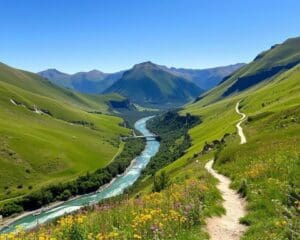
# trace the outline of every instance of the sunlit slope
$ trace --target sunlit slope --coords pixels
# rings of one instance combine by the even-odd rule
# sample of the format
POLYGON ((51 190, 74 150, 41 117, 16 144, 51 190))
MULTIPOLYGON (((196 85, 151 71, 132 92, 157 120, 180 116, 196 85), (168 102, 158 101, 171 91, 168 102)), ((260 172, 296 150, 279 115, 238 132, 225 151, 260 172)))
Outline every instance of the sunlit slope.
POLYGON ((261 83, 256 86, 233 97, 229 97, 221 101, 203 107, 201 101, 185 107, 181 114, 189 113, 200 116, 203 122, 194 128, 190 130, 193 145, 185 155, 165 168, 168 173, 179 171, 184 171, 184 166, 196 159, 203 161, 203 157, 198 155, 206 143, 210 143, 214 140, 219 140, 227 133, 232 133, 226 139, 226 143, 216 157, 216 168, 223 174, 229 176, 233 181, 233 187, 247 197, 248 203, 248 215, 241 221, 250 226, 243 239, 285 239, 294 237, 299 228, 297 212, 299 208, 299 180, 300 130, 300 64, 291 69, 282 73, 270 81, 261 83), (240 117, 234 110, 235 104, 241 100, 241 112, 246 113, 248 118, 242 126, 247 139, 247 144, 240 145, 240 140, 236 132, 235 125, 240 117))
POLYGON ((236 94, 240 92, 256 86, 257 84, 271 80, 283 72, 296 66, 300 61, 300 37, 296 38, 292 38, 287 40, 281 44, 275 45, 268 50, 261 53, 250 63, 241 68, 225 80, 215 88, 208 92, 203 94, 201 102, 202 106, 204 106, 208 104, 219 100, 225 97, 236 94))
POLYGON ((210 142, 214 140, 219 140, 227 133, 235 133, 236 131, 235 125, 240 117, 235 111, 235 105, 238 101, 242 100, 243 111, 248 115, 253 115, 261 113, 269 112, 273 113, 282 111, 290 108, 300 106, 300 66, 298 65, 293 68, 284 72, 271 81, 259 84, 255 87, 236 95, 203 107, 207 99, 205 98, 195 103, 186 106, 181 112, 183 114, 190 113, 190 114, 199 116, 203 122, 189 131, 192 139, 192 145, 191 147, 184 156, 169 166, 170 169, 181 166, 183 164, 196 153, 199 153, 203 148, 206 142, 210 142))
POLYGON ((76 92, 61 88, 52 83, 36 74, 29 72, 13 68, 0 62, 0 81, 5 82, 14 86, 30 92, 44 97, 48 97, 56 100, 61 103, 66 103, 73 106, 86 110, 90 109, 104 112, 108 112, 108 100, 118 100, 122 97, 116 94, 104 95, 97 95, 93 96, 81 94, 76 92))
POLYGON ((119 135, 128 133, 127 129, 121 127, 122 119, 99 113, 107 112, 109 108, 108 101, 112 99, 117 100, 123 98, 116 95, 106 96, 83 96, 54 86, 34 74, 22 72, 1 64, 0 71, 0 188, 0 199, 11 198, 38 188, 44 185, 69 179, 104 166, 109 162, 118 151, 119 145, 119 135))

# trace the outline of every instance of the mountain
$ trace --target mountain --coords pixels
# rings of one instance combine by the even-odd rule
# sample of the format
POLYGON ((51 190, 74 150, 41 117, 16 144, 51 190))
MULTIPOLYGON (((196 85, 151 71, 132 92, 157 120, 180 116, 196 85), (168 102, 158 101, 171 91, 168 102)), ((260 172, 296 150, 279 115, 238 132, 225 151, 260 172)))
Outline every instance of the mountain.
POLYGON ((123 119, 110 115, 114 104, 118 108, 123 107, 127 100, 117 94, 103 95, 85 95, 61 88, 36 74, 13 68, 0 62, 0 166, 0 206, 3 201, 23 195, 47 185, 66 181, 90 171, 106 166, 119 150, 119 134, 126 134, 130 131, 122 127, 123 119))
POLYGON ((114 73, 104 73, 98 70, 94 70, 87 72, 80 72, 73 74, 67 74, 59 71, 55 69, 50 69, 37 73, 41 76, 47 79, 57 85, 84 93, 94 94, 101 93, 110 86, 117 80, 122 77, 123 71, 118 72, 114 73))
POLYGON ((245 65, 244 63, 239 63, 231 65, 218 67, 205 69, 190 69, 180 68, 176 68, 172 67, 167 69, 172 73, 185 78, 193 82, 199 87, 203 89, 208 90, 214 87, 226 77, 231 74, 245 65))
POLYGON ((154 64, 151 62, 146 62, 137 64, 131 69, 125 72, 121 78, 105 91, 105 93, 118 93, 129 98, 132 102, 144 105, 154 106, 158 107, 163 105, 166 106, 179 105, 187 102, 198 96, 203 91, 192 82, 182 77, 173 74, 165 70, 158 65, 154 64))
POLYGON ((268 50, 264 51, 256 56, 252 62, 244 66, 235 72, 231 75, 223 79, 217 87, 206 93, 202 95, 199 99, 205 98, 206 104, 231 95, 236 94, 247 89, 251 87, 255 87, 258 83, 265 83, 272 80, 281 73, 287 70, 292 68, 300 63, 300 37, 295 38, 291 38, 287 40, 281 44, 277 44, 273 46, 268 50))
POLYGON ((72 88, 72 86, 70 82, 70 75, 59 71, 55 69, 48 69, 46 70, 38 73, 38 74, 43 77, 49 80, 59 86, 62 86, 68 88, 72 88))
MULTIPOLYGON (((37 73, 41 76, 47 79, 57 85, 84 93, 94 94, 103 92, 119 79, 120 79, 125 71, 121 71, 114 73, 104 73, 98 70, 94 70, 87 72, 80 72, 73 74, 69 74, 61 72, 55 69, 50 69, 37 73)), ((208 90, 215 86, 225 77, 231 74, 235 71, 245 65, 242 63, 237 64, 207 69, 191 69, 168 67, 160 65, 155 65, 161 69, 179 77, 184 78, 193 82, 201 89, 208 90)))

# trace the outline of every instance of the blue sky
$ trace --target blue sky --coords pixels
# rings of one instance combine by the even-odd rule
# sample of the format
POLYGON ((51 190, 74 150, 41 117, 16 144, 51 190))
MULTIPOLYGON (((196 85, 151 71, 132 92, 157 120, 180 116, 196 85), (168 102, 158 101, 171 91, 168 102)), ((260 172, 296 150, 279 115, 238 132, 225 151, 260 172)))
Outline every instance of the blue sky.
POLYGON ((112 72, 128 68, 137 63, 148 60, 161 64, 169 66, 192 68, 203 68, 230 64, 238 62, 249 62, 261 51, 290 37, 300 36, 300 1, 296 0, 227 0, 123 0, 100 0, 96 1, 88 0, 28 0, 24 1, 14 0, 0 0, 0 61, 16 67, 36 72, 49 68, 55 68, 69 73, 97 69, 107 72, 112 72))

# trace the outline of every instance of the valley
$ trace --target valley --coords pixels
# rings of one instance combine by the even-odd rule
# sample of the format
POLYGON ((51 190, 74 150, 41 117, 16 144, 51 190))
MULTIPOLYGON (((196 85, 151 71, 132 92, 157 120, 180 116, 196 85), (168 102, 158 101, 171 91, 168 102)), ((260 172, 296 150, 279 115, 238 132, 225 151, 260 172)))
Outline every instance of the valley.
MULTIPOLYGON (((298 239, 300 235, 299 209, 300 205, 299 155, 300 151, 300 37, 289 39, 257 55, 250 63, 233 65, 234 70, 213 86, 202 89, 192 79, 192 71, 169 68, 150 62, 142 62, 125 71, 100 94, 65 88, 53 82, 61 81, 61 76, 49 81, 49 71, 39 75, 16 69, 3 64, 0 65, 0 165, 0 212, 5 218, 0 239, 59 239, 176 239, 180 240, 209 239, 249 240, 256 239, 298 239), (27 216, 17 219, 13 218, 25 211, 27 216)), ((104 80, 108 75, 92 72, 104 80)), ((72 81, 70 76, 62 75, 70 85, 72 81)))
POLYGON ((11 231, 15 230, 17 227, 21 227, 26 230, 30 229, 37 226, 38 224, 42 224, 52 220, 62 215, 76 211, 83 207, 92 205, 104 199, 113 197, 117 195, 122 193, 126 188, 134 183, 142 170, 147 164, 151 157, 155 155, 158 150, 159 146, 159 142, 152 138, 151 137, 152 134, 147 130, 146 125, 147 120, 149 120, 149 117, 141 119, 135 123, 135 129, 140 132, 141 132, 143 136, 147 136, 145 148, 141 154, 134 159, 124 173, 118 175, 108 183, 104 185, 94 193, 88 195, 78 196, 70 200, 63 202, 65 203, 55 204, 52 208, 51 205, 46 209, 40 209, 33 212, 28 213, 25 217, 19 218, 15 221, 10 221, 14 224, 10 224, 9 227, 4 229, 4 232, 11 231))

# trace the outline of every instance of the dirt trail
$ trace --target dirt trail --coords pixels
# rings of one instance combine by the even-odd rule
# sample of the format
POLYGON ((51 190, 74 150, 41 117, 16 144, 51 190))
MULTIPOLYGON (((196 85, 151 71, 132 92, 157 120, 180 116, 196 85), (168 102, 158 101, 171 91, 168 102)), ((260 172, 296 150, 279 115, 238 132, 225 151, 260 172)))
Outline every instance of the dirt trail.
POLYGON ((243 144, 247 142, 245 135, 244 135, 242 127, 240 126, 246 119, 246 114, 240 112, 239 109, 239 103, 240 103, 239 101, 236 105, 236 108, 235 109, 238 114, 242 116, 240 120, 236 125, 238 132, 239 135, 241 140, 240 143, 243 144))
MULTIPOLYGON (((240 195, 229 187, 231 182, 230 179, 218 173, 212 168, 214 160, 210 160, 205 166, 208 172, 212 174, 215 178, 219 180, 217 187, 221 193, 224 201, 223 206, 226 211, 225 215, 218 217, 212 217, 207 220, 207 230, 212 240, 239 240, 245 231, 246 230, 246 226, 239 223, 239 219, 246 215, 246 203, 244 199, 240 197, 240 195)), ((236 125, 241 141, 240 143, 242 144, 246 143, 246 138, 240 125, 245 119, 247 116, 239 111, 239 101, 236 105, 236 112, 242 116, 240 120, 236 125)))

